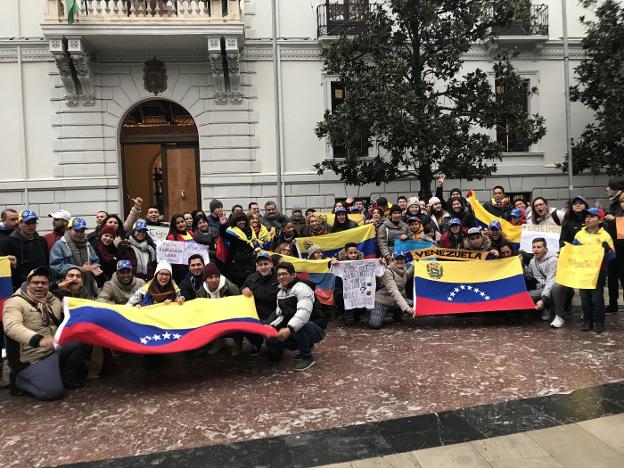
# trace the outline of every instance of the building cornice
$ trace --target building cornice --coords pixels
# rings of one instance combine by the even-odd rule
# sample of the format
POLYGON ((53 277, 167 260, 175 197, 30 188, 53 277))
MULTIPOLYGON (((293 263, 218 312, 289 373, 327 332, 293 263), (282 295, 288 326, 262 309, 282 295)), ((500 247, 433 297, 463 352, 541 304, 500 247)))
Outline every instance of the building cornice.
MULTIPOLYGON (((149 50, 141 51, 110 51, 94 52, 93 57, 94 62, 107 63, 141 63, 149 59, 156 53, 160 59, 169 62, 206 62, 208 58, 208 51, 198 50, 164 50, 160 49, 156 51, 149 50)), ((53 58, 49 51, 49 41, 39 38, 34 39, 0 39, 0 63, 17 62, 18 58, 18 47, 21 51, 21 59, 25 62, 52 62, 53 58)), ((317 40, 287 39, 278 40, 281 61, 320 61, 322 49, 317 40)), ((241 59, 247 61, 273 61, 272 42, 268 39, 247 39, 244 44, 241 59)), ((516 56, 514 60, 530 60, 534 61, 549 60, 563 60, 563 45, 562 40, 548 40, 538 52, 522 51, 516 56)), ((492 57, 485 45, 475 44, 464 57, 464 61, 492 61, 492 57)), ((581 60, 584 56, 584 52, 581 46, 581 38, 570 39, 569 48, 569 55, 571 60, 581 60)))

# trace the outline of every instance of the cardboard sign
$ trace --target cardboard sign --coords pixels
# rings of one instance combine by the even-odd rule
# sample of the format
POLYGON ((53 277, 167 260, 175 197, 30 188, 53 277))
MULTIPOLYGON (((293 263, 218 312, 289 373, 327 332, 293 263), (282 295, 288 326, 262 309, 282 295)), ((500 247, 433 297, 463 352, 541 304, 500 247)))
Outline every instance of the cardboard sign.
POLYGON ((204 259, 204 263, 209 263, 209 258, 207 246, 193 242, 168 241, 157 241, 157 248, 156 252, 158 261, 165 260, 172 264, 179 264, 184 265, 188 264, 188 258, 195 254, 201 255, 204 259))
POLYGON ((375 301, 376 281, 376 276, 381 276, 385 268, 378 259, 372 259, 368 260, 341 261, 333 265, 331 270, 333 274, 342 278, 343 282, 343 297, 345 310, 349 310, 359 308, 373 309, 375 301))
POLYGON ((165 241, 169 231, 169 227, 165 226, 148 226, 148 233, 155 243, 159 241, 165 241))
POLYGON ((586 289, 595 289, 604 255, 604 250, 602 246, 594 244, 578 245, 566 244, 560 251, 557 267, 556 282, 560 284, 571 288, 586 289))

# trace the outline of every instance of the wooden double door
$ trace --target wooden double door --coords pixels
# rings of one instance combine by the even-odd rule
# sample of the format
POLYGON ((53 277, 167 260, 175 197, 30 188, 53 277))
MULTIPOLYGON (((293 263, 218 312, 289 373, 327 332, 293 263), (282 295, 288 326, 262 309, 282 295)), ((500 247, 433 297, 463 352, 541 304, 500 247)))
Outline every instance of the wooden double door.
POLYGON ((157 205, 167 222, 173 214, 199 209, 201 205, 199 177, 199 149, 197 143, 125 143, 123 147, 122 159, 123 165, 124 207, 126 215, 132 207, 132 199, 138 196, 144 200, 144 213, 149 205, 157 205))

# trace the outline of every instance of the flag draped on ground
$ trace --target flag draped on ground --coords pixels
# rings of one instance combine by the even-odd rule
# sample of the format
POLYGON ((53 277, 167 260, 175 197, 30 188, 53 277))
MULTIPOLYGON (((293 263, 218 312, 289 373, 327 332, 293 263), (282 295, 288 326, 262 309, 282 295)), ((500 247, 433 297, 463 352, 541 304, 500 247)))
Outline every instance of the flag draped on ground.
POLYGON ((64 304, 64 319, 55 336, 55 341, 60 345, 72 342, 81 342, 131 353, 151 354, 172 353, 196 349, 222 336, 236 332, 251 333, 267 336, 277 336, 274 328, 262 324, 257 315, 253 298, 241 295, 218 299, 196 299, 182 304, 160 304, 139 308, 122 305, 113 305, 82 299, 66 298, 64 304))
POLYGON ((12 282, 10 260, 6 257, 0 257, 0 319, 2 318, 2 314, 4 302, 12 295, 12 282))
POLYGON ((315 285, 315 295, 322 304, 333 305, 334 301, 333 297, 333 293, 335 282, 335 276, 331 271, 329 265, 329 260, 325 259, 321 260, 310 260, 284 255, 279 256, 286 262, 292 263, 295 269, 298 278, 308 281, 315 285))
POLYGON ((427 315, 452 314, 471 312, 479 312, 532 309, 534 304, 526 289, 520 257, 512 257, 498 260, 461 262, 443 261, 419 261, 414 263, 414 279, 415 316, 427 315))
POLYGON ((363 253, 364 258, 376 258, 376 238, 374 225, 367 225, 334 233, 317 236, 296 238, 296 242, 298 251, 301 258, 307 258, 307 249, 313 245, 319 245, 328 257, 336 257, 340 250, 344 248, 345 244, 352 242, 356 243, 359 251, 363 253))
POLYGON ((493 215, 486 210, 476 198, 473 192, 469 191, 467 195, 467 199, 470 204, 477 222, 483 227, 487 227, 489 223, 495 220, 500 222, 503 233, 509 242, 513 243, 517 249, 520 245, 522 230, 522 225, 515 225, 504 219, 493 215))
POLYGON ((66 0, 66 4, 67 16, 68 24, 73 24, 74 22, 75 16, 80 10, 81 5, 81 1, 79 0, 66 0))

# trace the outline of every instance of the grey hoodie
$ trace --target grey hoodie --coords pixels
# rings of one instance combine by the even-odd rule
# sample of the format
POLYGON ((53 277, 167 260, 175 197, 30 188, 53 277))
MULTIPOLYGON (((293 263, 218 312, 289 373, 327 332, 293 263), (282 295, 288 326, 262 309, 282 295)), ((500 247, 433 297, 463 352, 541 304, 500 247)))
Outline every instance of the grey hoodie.
POLYGON ((535 279, 537 282, 537 289, 543 289, 542 293, 542 297, 550 298, 550 292, 555 280, 558 259, 556 254, 549 251, 541 260, 537 260, 535 257, 531 259, 529 265, 524 270, 524 275, 529 279, 535 279))

